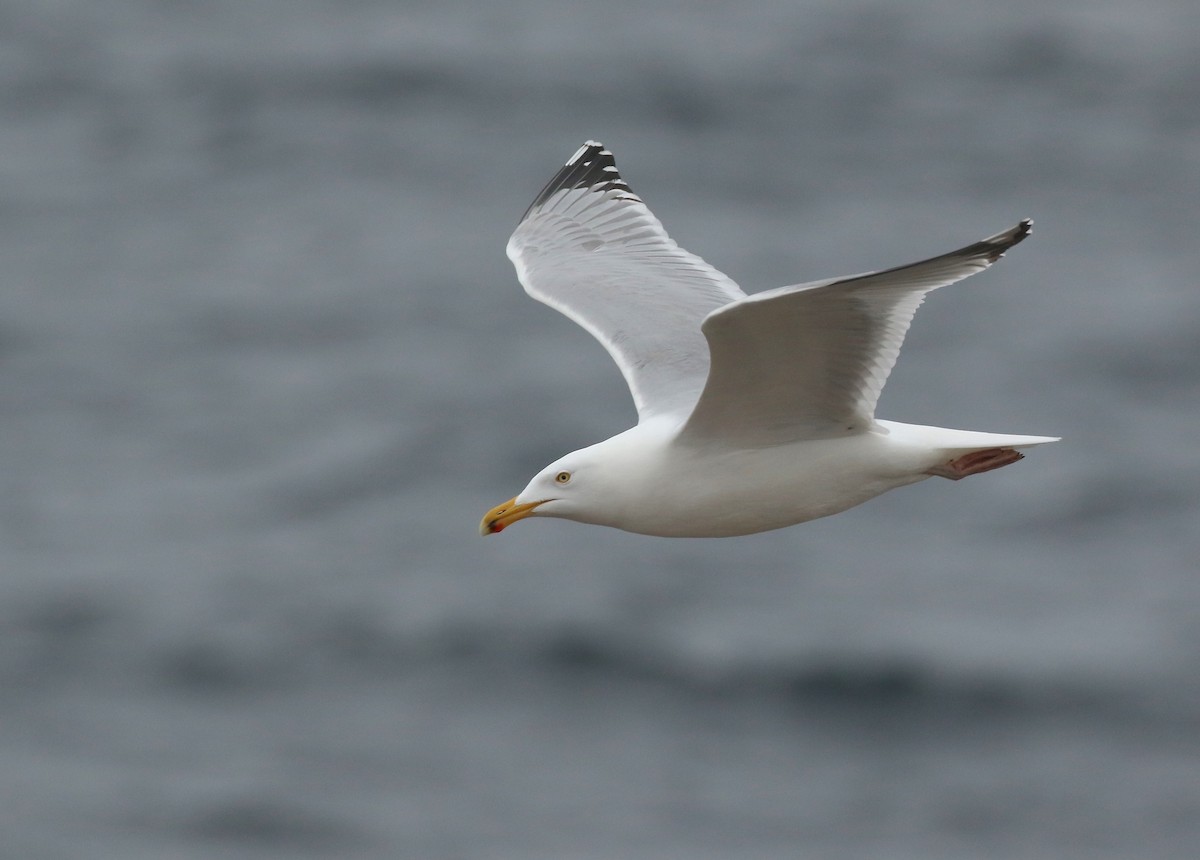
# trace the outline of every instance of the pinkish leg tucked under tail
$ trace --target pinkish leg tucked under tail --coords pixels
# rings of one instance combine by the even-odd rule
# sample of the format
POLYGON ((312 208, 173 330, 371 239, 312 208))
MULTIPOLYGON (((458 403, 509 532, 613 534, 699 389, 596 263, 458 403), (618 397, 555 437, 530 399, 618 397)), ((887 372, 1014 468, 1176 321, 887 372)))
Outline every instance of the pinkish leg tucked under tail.
POLYGON ((1011 448, 992 448, 968 453, 939 466, 929 469, 928 474, 955 480, 1000 468, 1023 459, 1023 454, 1011 448))

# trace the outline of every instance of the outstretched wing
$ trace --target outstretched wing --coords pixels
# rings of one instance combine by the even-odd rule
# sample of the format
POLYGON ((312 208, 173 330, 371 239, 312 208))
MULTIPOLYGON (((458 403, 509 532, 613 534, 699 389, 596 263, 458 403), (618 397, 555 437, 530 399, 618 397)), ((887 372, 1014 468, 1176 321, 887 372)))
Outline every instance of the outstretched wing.
POLYGON ((701 323, 713 310, 746 296, 733 281, 671 240, 660 223, 618 173, 612 154, 597 142, 589 141, 575 154, 533 201, 508 243, 507 251, 528 294, 565 314, 595 336, 615 360, 629 386, 641 420, 666 413, 687 414, 695 404, 709 371, 708 347, 700 330, 701 323))
POLYGON ((701 326, 711 350, 711 369, 704 389, 680 436, 679 441, 701 443, 710 438, 748 447, 763 447, 808 438, 857 432, 873 427, 876 402, 893 367, 914 314, 928 292, 984 270, 1029 234, 1032 222, 1027 219, 1008 230, 948 254, 898 268, 777 289, 753 295, 710 314, 701 326))

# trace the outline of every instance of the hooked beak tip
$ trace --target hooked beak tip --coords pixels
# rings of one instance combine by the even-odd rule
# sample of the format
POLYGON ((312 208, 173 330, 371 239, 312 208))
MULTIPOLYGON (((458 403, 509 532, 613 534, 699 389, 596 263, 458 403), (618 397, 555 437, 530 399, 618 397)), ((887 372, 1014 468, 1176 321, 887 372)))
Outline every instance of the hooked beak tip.
POLYGON ((535 509, 546 500, 517 504, 516 497, 488 511, 480 522, 480 535, 485 537, 503 530, 509 525, 520 520, 533 515, 535 509))
POLYGON ((499 523, 494 519, 485 518, 481 522, 479 530, 481 536, 487 536, 502 531, 505 526, 499 523))

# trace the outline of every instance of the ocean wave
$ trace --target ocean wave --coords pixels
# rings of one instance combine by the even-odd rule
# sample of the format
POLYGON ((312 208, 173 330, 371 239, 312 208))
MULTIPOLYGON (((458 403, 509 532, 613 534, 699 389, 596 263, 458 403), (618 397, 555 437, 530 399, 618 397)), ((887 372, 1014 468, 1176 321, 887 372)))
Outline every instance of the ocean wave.
POLYGON ((798 706, 878 711, 901 709, 1003 714, 1034 711, 1106 709, 1119 699, 1136 700, 1140 692, 1091 680, 1038 677, 1011 672, 953 670, 934 661, 883 653, 796 652, 766 655, 751 650, 715 658, 701 655, 671 640, 653 640, 603 625, 550 624, 543 627, 499 625, 488 621, 439 623, 422 630, 402 628, 363 611, 332 610, 304 618, 278 616, 240 624, 217 620, 160 630, 126 606, 94 595, 74 593, 45 598, 8 613, 9 646, 0 665, 0 686, 9 688, 93 680, 157 687, 181 693, 232 695, 302 685, 334 684, 354 678, 384 684, 419 673, 455 676, 526 677, 558 686, 607 684, 616 691, 636 685, 695 699, 744 699, 798 706))

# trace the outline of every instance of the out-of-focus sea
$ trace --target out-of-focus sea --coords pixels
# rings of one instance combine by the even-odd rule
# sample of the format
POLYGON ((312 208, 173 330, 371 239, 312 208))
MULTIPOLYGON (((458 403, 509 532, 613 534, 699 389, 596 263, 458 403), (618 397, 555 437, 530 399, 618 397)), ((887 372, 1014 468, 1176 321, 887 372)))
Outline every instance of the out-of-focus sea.
POLYGON ((1057 858, 1195 858, 1200 850, 1200 95, 1200 19, 1191 0, 646 3, 506 2, 13 0, 0 9, 0 855, 21 860, 180 858, 1057 858), (626 177, 678 239, 751 290, 908 262, 968 243, 1032 215, 1035 235, 990 272, 933 296, 920 313, 880 409, 891 420, 1066 437, 1009 469, 958 483, 931 479, 830 519, 740 540, 661 540, 545 519, 480 540, 478 518, 556 456, 625 429, 635 415, 618 371, 584 331, 524 295, 502 250, 512 227, 543 182, 589 136, 611 146, 626 177))

